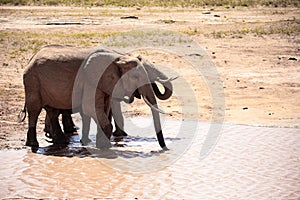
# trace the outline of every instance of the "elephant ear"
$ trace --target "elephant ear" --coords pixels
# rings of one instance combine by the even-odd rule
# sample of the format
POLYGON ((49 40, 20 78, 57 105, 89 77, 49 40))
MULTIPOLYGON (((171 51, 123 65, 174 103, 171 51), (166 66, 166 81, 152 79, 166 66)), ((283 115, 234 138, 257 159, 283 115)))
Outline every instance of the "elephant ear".
POLYGON ((139 63, 140 63, 138 59, 135 57, 129 55, 125 55, 123 56, 122 56, 117 60, 114 62, 118 65, 122 75, 134 68, 138 67, 139 63))
POLYGON ((84 77, 88 83, 96 87, 100 79, 106 70, 120 57, 120 54, 116 54, 115 52, 105 51, 97 51, 95 52, 90 54, 83 63, 82 69, 83 69, 84 77))

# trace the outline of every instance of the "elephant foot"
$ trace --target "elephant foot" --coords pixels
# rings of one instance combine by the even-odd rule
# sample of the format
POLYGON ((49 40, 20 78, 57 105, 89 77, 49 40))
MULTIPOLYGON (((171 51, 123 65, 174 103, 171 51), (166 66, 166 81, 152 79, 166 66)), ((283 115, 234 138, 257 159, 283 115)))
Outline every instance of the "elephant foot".
POLYGON ((39 143, 38 143, 37 139, 27 139, 25 144, 26 146, 35 147, 39 147, 39 143))
POLYGON ((53 143, 56 144, 68 144, 69 142, 68 138, 66 137, 62 134, 61 134, 58 136, 54 139, 53 138, 53 143))
POLYGON ((113 132, 113 136, 117 137, 124 136, 128 136, 128 134, 124 131, 120 129, 118 129, 113 132))
POLYGON ((92 141, 87 137, 88 138, 81 138, 80 142, 84 145, 86 145, 92 141))
POLYGON ((102 133, 97 133, 96 138, 96 147, 101 149, 104 148, 104 149, 111 148, 112 146, 109 139, 108 140, 107 136, 102 133))
POLYGON ((166 146, 162 148, 164 152, 165 151, 169 151, 169 150, 166 146))
POLYGON ((96 148, 103 149, 107 149, 112 147, 111 143, 109 141, 109 143, 101 141, 102 142, 96 142, 96 148))
POLYGON ((64 129, 64 132, 71 135, 75 132, 77 132, 77 128, 75 127, 71 127, 64 129))
POLYGON ((38 147, 39 145, 39 144, 36 137, 37 133, 36 135, 36 127, 29 127, 27 134, 27 137, 25 145, 27 146, 34 147, 38 147))

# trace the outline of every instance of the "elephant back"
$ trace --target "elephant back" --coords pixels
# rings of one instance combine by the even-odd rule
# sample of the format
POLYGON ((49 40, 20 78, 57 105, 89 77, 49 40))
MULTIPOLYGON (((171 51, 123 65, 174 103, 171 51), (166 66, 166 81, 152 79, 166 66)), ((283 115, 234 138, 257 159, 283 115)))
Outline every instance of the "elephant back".
POLYGON ((97 86, 98 83, 100 79, 104 73, 114 61, 118 59, 121 55, 117 53, 103 48, 104 49, 97 49, 90 53, 83 62, 81 66, 81 71, 79 72, 82 72, 85 80, 87 82, 93 86, 97 86))

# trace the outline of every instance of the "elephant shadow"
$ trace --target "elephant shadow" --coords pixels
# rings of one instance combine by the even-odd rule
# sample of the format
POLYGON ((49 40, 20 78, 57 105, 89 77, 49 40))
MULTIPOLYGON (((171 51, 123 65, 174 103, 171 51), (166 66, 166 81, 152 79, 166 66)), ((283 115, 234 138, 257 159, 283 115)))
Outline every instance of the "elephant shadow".
MULTIPOLYGON (((70 137, 70 143, 66 145, 56 145, 52 144, 47 146, 41 147, 32 147, 31 149, 33 153, 41 154, 46 156, 69 157, 75 157, 84 158, 86 157, 97 158, 114 159, 120 157, 128 159, 137 157, 146 158, 154 156, 158 156, 165 152, 163 150, 159 150, 147 152, 143 151, 129 150, 126 147, 129 145, 127 144, 129 141, 131 146, 143 148, 140 142, 157 142, 155 138, 153 137, 128 136, 123 138, 115 138, 112 142, 114 148, 108 149, 99 149, 95 147, 95 141, 93 137, 91 137, 92 140, 93 141, 86 146, 83 146, 80 140, 78 135, 74 135, 70 137)), ((180 138, 165 138, 166 141, 175 141, 180 140, 180 138)))

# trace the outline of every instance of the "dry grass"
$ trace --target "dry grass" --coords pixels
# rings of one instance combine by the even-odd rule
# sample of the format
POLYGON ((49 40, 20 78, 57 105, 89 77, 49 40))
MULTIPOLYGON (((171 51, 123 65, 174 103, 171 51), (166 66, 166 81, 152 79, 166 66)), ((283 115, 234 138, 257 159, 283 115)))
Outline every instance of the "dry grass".
POLYGON ((296 6, 300 6, 300 2, 297 0, 187 0, 189 1, 183 0, 153 0, 149 1, 143 0, 125 0, 121 1, 111 0, 73 0, 71 1, 63 0, 6 0, 1 0, 0 5, 8 4, 13 5, 38 5, 38 6, 42 5, 55 6, 59 5, 70 6, 82 6, 86 7, 93 6, 118 6, 125 7, 140 6, 138 7, 144 6, 157 7, 155 6, 162 7, 191 7, 212 6, 255 6, 259 5, 277 7, 296 6))

